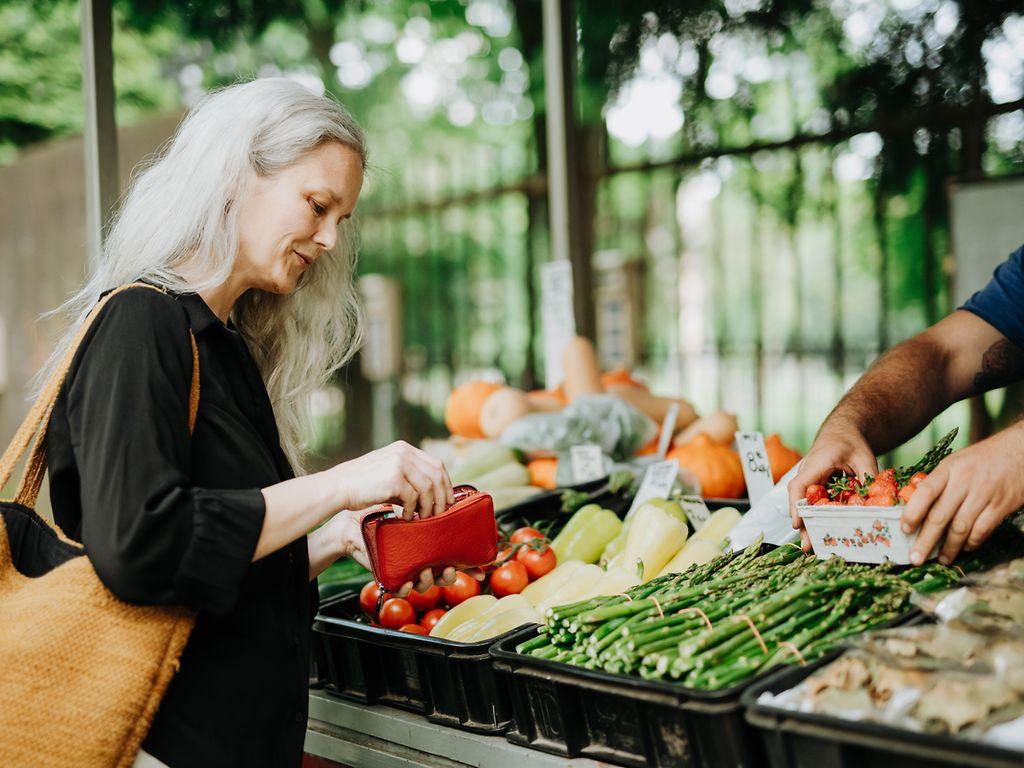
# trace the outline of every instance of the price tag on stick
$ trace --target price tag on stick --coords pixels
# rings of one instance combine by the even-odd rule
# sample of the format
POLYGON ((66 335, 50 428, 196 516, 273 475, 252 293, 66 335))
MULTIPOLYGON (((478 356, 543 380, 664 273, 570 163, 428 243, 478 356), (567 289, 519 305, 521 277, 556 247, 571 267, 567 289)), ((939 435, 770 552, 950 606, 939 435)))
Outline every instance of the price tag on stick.
POLYGON ((742 465, 750 503, 754 504, 774 487, 774 483, 768 459, 763 436, 760 432, 736 432, 735 438, 742 465))
POLYGON ((545 384, 547 389, 553 389, 564 381, 563 355, 567 344, 576 334, 576 330, 573 299, 573 276, 571 264, 567 259, 544 263, 541 267, 541 283, 542 287, 541 302, 542 328, 545 345, 545 384))
POLYGON ((601 447, 595 444, 589 443, 570 447, 570 461, 574 483, 579 484, 601 479, 606 476, 604 465, 604 459, 601 447))
POLYGON ((669 408, 662 423, 657 453, 660 459, 664 459, 671 443, 675 428, 675 424, 678 416, 679 410, 678 404, 672 404, 669 408))
POLYGON ((634 510, 650 499, 657 498, 668 499, 678 476, 679 464, 672 459, 651 464, 645 474, 635 497, 627 514, 632 514, 634 510))
POLYGON ((686 514, 688 519, 695 529, 699 531, 707 521, 711 514, 703 498, 699 496, 682 496, 677 499, 686 514))

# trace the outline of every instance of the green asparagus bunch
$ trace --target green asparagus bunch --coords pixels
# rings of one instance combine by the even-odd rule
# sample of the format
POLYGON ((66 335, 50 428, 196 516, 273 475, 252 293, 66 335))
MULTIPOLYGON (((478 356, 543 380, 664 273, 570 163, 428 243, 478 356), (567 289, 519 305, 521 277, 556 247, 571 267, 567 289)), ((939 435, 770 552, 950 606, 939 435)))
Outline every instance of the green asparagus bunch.
POLYGON ((959 577, 956 570, 934 563, 907 569, 846 563, 836 558, 822 562, 791 544, 766 551, 758 542, 739 553, 724 556, 679 574, 668 574, 631 589, 625 595, 596 598, 550 609, 537 636, 517 646, 518 652, 588 668, 655 679, 679 681, 685 686, 711 690, 725 688, 780 664, 807 663, 835 648, 842 639, 898 617, 906 608, 912 591, 927 592, 945 588, 959 577))

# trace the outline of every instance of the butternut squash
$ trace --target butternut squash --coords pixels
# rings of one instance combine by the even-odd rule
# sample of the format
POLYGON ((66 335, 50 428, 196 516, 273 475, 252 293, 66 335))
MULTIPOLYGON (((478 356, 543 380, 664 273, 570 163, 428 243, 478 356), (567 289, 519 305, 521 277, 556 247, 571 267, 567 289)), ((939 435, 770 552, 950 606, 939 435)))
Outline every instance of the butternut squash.
POLYGON ((563 363, 565 378, 564 386, 567 399, 570 403, 576 400, 580 395, 597 394, 604 392, 602 381, 595 348, 589 340, 583 337, 577 336, 569 341, 563 353, 563 363))

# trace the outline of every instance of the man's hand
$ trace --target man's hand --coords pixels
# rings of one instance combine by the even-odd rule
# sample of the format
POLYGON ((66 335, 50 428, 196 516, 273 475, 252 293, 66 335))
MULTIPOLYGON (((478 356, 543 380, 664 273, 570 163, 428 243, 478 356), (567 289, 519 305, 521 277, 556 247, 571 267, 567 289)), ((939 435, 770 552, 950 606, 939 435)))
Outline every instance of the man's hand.
POLYGON ((797 513, 796 502, 805 497, 808 486, 817 483, 824 483, 833 472, 842 471, 862 477, 867 473, 877 474, 877 462, 874 454, 864 437, 855 427, 845 425, 841 420, 828 422, 819 434, 807 455, 803 459, 799 470, 788 485, 790 512, 794 529, 800 529, 803 551, 810 551, 810 541, 801 519, 797 513))
POLYGON ((942 461, 930 475, 919 484, 901 517, 901 528, 908 534, 921 528, 911 553, 911 563, 919 566, 946 535, 939 554, 939 561, 948 566, 963 549, 973 550, 986 540, 1005 518, 1024 504, 1024 423, 1019 423, 987 439, 952 454, 942 461))

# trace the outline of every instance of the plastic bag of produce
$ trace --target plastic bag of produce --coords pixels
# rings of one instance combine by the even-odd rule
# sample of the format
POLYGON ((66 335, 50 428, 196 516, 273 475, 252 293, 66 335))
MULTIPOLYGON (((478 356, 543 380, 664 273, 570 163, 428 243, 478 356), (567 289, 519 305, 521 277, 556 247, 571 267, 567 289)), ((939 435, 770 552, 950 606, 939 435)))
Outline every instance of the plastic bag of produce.
POLYGON ((617 460, 623 460, 652 439, 657 432, 657 425, 648 417, 619 398, 607 395, 588 395, 580 397, 560 412, 530 414, 513 422, 502 432, 501 441, 506 445, 534 455, 539 453, 553 455, 574 445, 589 443, 598 444, 604 453, 617 460))

